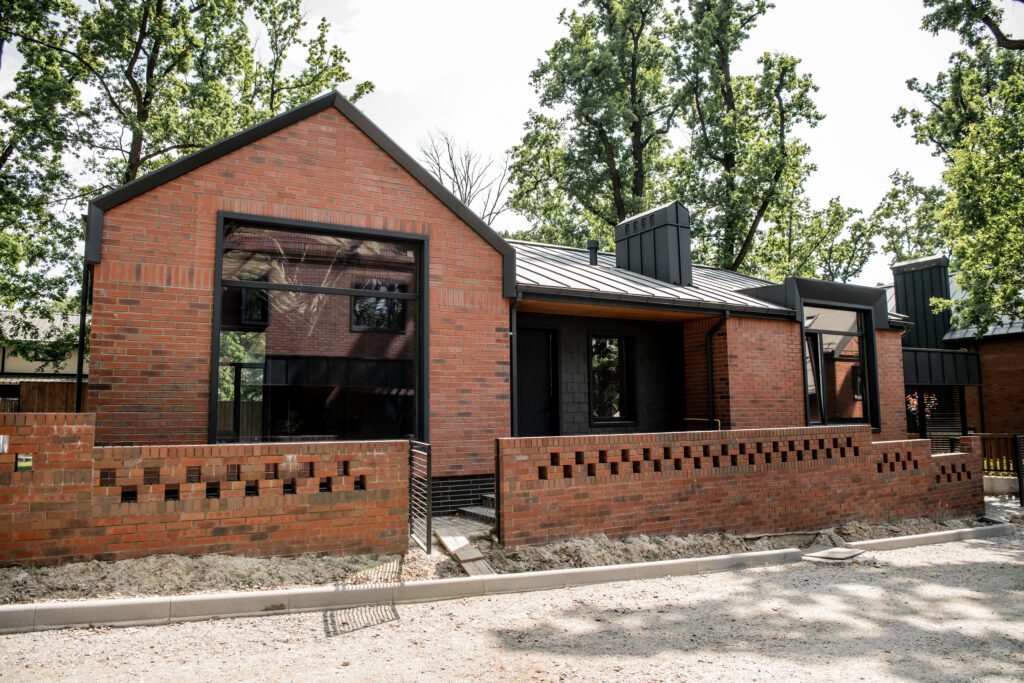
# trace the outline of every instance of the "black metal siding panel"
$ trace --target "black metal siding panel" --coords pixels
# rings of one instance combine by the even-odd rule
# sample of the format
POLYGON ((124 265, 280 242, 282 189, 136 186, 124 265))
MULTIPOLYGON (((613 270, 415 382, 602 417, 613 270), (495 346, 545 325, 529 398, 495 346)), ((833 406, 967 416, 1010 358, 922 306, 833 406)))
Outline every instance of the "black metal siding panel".
POLYGON ((904 381, 905 385, 938 386, 970 386, 980 384, 980 360, 977 353, 949 350, 922 348, 903 348, 904 381))

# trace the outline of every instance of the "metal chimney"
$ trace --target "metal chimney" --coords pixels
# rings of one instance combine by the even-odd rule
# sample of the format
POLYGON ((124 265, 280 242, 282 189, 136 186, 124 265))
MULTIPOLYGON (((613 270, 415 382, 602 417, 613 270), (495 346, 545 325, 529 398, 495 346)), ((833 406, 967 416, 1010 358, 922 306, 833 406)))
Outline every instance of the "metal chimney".
POLYGON ((693 284, 688 210, 678 200, 630 218, 615 227, 616 261, 617 267, 658 279, 668 283, 687 286, 693 284))
POLYGON ((591 266, 596 266, 598 263, 598 258, 599 240, 589 240, 587 244, 587 248, 589 253, 589 262, 591 266))

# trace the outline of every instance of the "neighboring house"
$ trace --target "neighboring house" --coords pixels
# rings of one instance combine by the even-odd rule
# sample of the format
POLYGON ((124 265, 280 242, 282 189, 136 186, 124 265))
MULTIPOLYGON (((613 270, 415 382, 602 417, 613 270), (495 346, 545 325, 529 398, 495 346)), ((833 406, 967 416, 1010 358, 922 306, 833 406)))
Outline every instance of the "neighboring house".
MULTIPOLYGON (((75 385, 77 378, 78 351, 73 349, 65 360, 56 366, 20 356, 11 345, 0 342, 0 412, 52 412, 75 411, 75 385)), ((32 318, 28 321, 45 339, 57 323, 41 318, 32 318)), ((26 319, 22 313, 10 310, 0 310, 0 314, 6 329, 17 329, 10 319, 16 317, 18 321, 26 319)), ((87 380, 88 360, 84 364, 84 379, 87 380)))
POLYGON ((343 97, 331 93, 215 144, 98 198, 90 205, 86 249, 92 272, 91 377, 88 408, 97 415, 97 440, 106 444, 280 441, 414 437, 433 444, 436 508, 459 505, 493 487, 496 437, 641 431, 781 427, 840 423, 870 423, 878 440, 902 438, 907 434, 900 345, 907 318, 887 311, 884 289, 793 278, 778 284, 691 263, 688 215, 680 202, 659 207, 616 227, 616 254, 503 240, 343 97))
POLYGON ((1024 325, 1006 318, 979 337, 975 328, 954 329, 949 311, 934 313, 929 303, 932 297, 959 299, 962 295, 948 269, 948 259, 940 255, 899 263, 893 266, 895 310, 908 315, 914 325, 905 337, 904 370, 908 400, 908 428, 912 433, 930 437, 937 448, 949 447, 948 440, 962 434, 975 432, 1024 433, 1024 325))

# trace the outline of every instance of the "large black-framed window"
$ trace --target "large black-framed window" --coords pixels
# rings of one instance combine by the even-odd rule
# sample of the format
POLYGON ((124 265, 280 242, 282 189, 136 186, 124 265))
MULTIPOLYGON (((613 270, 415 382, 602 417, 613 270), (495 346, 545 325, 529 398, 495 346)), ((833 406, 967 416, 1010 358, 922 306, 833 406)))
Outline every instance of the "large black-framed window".
POLYGON ((621 335, 591 333, 588 337, 589 411, 591 424, 595 425, 634 422, 636 418, 635 372, 632 337, 621 335))
POLYGON ((219 223, 210 429, 212 442, 239 442, 405 438, 411 435, 426 439, 426 312, 421 304, 426 286, 427 241, 424 237, 222 213, 219 223))
POLYGON ((805 304, 803 345, 806 405, 808 424, 874 423, 870 401, 866 399, 871 384, 877 381, 872 356, 869 352, 871 327, 864 311, 805 304))

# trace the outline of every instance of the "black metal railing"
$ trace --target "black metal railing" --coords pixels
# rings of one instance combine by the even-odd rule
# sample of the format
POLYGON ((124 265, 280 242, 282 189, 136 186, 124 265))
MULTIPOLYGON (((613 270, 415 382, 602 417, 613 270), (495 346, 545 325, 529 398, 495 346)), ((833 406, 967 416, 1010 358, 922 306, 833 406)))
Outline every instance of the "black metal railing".
POLYGON ((410 535, 426 553, 431 554, 432 518, 432 479, 431 444, 410 440, 409 467, 409 513, 410 535))

